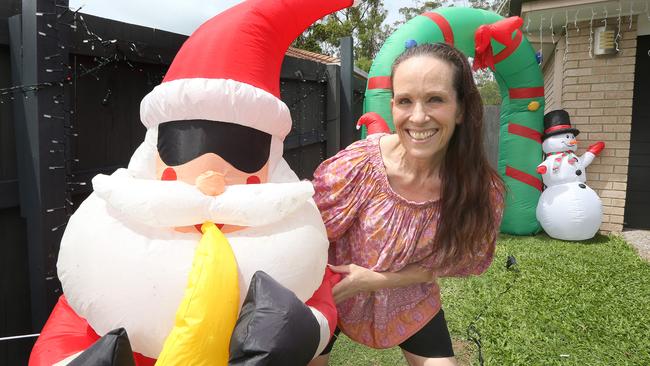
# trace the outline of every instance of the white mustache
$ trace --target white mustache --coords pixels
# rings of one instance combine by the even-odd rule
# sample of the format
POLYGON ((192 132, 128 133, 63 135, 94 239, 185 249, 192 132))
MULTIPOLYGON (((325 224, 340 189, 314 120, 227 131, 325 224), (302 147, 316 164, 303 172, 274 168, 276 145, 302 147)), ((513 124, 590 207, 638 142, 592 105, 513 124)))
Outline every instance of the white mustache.
POLYGON ((225 192, 217 196, 208 196, 199 191, 195 186, 179 181, 165 181, 135 178, 125 169, 119 169, 110 176, 101 174, 94 177, 92 182, 95 193, 117 212, 116 214, 132 221, 155 227, 178 227, 200 224, 206 221, 241 226, 262 226, 277 222, 298 209, 307 202, 314 194, 313 186, 307 181, 284 183, 271 183, 248 185, 236 185, 228 186, 225 192))

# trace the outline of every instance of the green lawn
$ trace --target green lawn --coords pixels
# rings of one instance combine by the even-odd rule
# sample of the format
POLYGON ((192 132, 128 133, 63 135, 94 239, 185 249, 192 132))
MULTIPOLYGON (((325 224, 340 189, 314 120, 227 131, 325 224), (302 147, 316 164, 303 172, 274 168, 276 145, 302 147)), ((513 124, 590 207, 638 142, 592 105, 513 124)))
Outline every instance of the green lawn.
MULTIPOLYGON (((443 304, 457 354, 462 364, 478 365, 477 347, 467 340, 467 327, 484 308, 483 315, 476 324, 480 333, 485 365, 650 365, 650 264, 640 259, 622 238, 599 236, 587 242, 573 243, 554 240, 544 235, 533 237, 518 237, 502 235, 498 243, 495 261, 483 276, 463 279, 451 278, 441 280, 443 304), (518 261, 519 274, 505 268, 507 255, 514 255, 518 261), (514 279, 514 284, 507 293, 499 296, 514 279)), ((406 365, 398 349, 376 351, 357 345, 345 337, 341 337, 333 349, 330 365, 406 365)))

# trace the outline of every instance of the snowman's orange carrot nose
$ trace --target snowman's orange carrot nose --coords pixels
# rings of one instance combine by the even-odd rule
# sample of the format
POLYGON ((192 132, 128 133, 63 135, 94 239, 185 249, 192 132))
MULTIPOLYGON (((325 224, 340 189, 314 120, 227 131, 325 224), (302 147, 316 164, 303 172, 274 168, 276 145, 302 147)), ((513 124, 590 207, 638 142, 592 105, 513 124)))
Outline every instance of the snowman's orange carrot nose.
POLYGON ((577 145, 577 140, 575 139, 573 139, 569 141, 569 145, 577 145))

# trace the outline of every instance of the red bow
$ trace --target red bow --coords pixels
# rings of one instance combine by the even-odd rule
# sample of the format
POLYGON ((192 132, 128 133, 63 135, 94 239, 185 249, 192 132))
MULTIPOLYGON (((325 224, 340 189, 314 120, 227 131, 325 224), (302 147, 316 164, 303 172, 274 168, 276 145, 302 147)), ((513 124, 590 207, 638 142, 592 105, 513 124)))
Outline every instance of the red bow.
POLYGON ((494 57, 491 42, 492 37, 500 43, 506 46, 510 45, 512 41, 512 32, 519 28, 523 25, 523 19, 517 16, 506 18, 492 24, 482 25, 475 31, 475 55, 473 65, 473 71, 489 67, 494 71, 494 57))

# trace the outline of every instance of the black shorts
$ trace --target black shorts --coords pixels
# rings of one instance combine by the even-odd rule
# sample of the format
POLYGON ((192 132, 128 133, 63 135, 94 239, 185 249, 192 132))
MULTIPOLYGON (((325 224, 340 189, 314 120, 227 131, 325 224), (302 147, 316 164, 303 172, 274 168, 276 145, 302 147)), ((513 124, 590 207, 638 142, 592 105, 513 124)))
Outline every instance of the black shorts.
MULTIPOLYGON (((420 330, 399 345, 400 348, 415 355, 428 358, 440 358, 453 357, 454 355, 452 344, 443 311, 441 308, 435 317, 420 330)), ((320 355, 329 354, 337 337, 341 330, 337 327, 332 338, 329 343, 320 355)))

